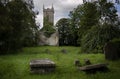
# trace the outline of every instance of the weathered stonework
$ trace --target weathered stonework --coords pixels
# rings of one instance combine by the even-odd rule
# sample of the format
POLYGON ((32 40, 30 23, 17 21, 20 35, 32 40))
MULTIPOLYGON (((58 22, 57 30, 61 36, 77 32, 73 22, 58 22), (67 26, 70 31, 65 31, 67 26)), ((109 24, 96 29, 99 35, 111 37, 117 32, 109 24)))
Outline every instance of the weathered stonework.
POLYGON ((40 37, 39 35, 40 38, 39 45, 47 45, 58 46, 59 44, 59 35, 55 27, 54 26, 54 9, 52 5, 52 8, 49 8, 45 9, 44 5, 43 7, 43 28, 47 26, 45 25, 48 24, 48 25, 47 29, 49 30, 49 28, 51 28, 55 30, 55 31, 52 35, 51 33, 49 37, 48 38, 45 34, 45 33, 47 30, 44 30, 40 31, 40 37))
POLYGON ((31 73, 46 73, 53 72, 54 71, 56 66, 54 62, 48 59, 37 59, 35 60, 31 60, 30 63, 30 69, 31 73))
POLYGON ((58 42, 59 38, 58 36, 59 36, 57 32, 52 34, 50 37, 46 37, 41 31, 40 36, 40 38, 39 45, 47 45, 58 46, 59 44, 59 40, 58 42))

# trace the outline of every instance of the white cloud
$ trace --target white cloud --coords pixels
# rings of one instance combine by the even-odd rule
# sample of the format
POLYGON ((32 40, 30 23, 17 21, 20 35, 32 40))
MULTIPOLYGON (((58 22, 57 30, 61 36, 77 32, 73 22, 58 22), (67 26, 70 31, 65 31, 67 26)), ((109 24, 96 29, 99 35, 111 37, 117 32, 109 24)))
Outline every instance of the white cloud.
POLYGON ((38 23, 39 21, 40 23, 40 25, 43 26, 43 3, 45 6, 45 8, 51 8, 52 7, 52 3, 53 5, 55 10, 55 14, 54 17, 55 15, 54 19, 54 23, 55 23, 61 18, 67 18, 70 11, 74 9, 72 8, 75 8, 77 5, 82 3, 82 0, 32 0, 34 1, 35 9, 36 10, 40 11, 39 12, 39 16, 38 14, 36 19, 38 23))
POLYGON ((77 5, 78 3, 82 3, 82 0, 65 0, 61 2, 63 5, 68 5, 66 6, 71 5, 69 6, 73 5, 77 5))

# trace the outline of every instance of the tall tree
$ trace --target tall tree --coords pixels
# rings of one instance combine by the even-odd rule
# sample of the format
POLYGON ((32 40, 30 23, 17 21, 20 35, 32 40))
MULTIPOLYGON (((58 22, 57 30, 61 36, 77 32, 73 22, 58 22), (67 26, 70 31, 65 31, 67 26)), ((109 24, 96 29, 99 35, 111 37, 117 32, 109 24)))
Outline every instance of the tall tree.
POLYGON ((115 8, 113 3, 107 2, 107 0, 100 0, 99 4, 98 2, 97 5, 97 9, 100 15, 99 20, 98 18, 99 23, 91 28, 82 38, 82 46, 81 44, 82 48, 82 51, 86 53, 95 52, 99 52, 97 51, 102 52, 104 51, 102 51, 105 44, 106 43, 115 38, 120 38, 120 29, 118 27, 118 18, 116 12, 117 12, 115 8))
POLYGON ((31 7, 27 6, 27 4, 21 0, 16 0, 9 2, 7 5, 9 13, 9 15, 11 19, 11 24, 15 29, 13 30, 13 34, 16 34, 11 36, 15 36, 12 38, 18 38, 19 41, 17 41, 21 43, 19 44, 24 44, 25 46, 29 46, 34 44, 35 42, 36 32, 39 30, 37 30, 38 28, 35 23, 35 14, 32 10, 31 7), (19 35, 16 35, 17 34, 19 35))
POLYGON ((117 11, 113 3, 109 2, 106 1, 108 0, 100 0, 98 4, 97 3, 98 10, 100 14, 100 20, 102 24, 107 23, 111 24, 115 24, 117 19, 118 19, 118 15, 116 13, 117 11))
MULTIPOLYGON (((1 47, 5 47, 4 46, 6 47, 2 50, 6 51, 15 50, 21 49, 24 46, 31 46, 35 44, 36 40, 37 31, 38 28, 35 23, 35 15, 33 11, 28 7, 26 3, 21 0, 14 0, 9 2, 5 5, 4 6, 4 7, 6 11, 6 15, 5 15, 7 19, 8 20, 5 20, 3 21, 5 25, 4 24, 4 28, 8 28, 6 29, 4 29, 4 31, 1 37, 3 38, 3 41, 0 41, 1 44, 2 42, 1 47)), ((2 22, 1 20, 0 22, 2 22)))
POLYGON ((70 19, 66 18, 61 18, 56 24, 57 29, 58 27, 59 37, 59 45, 71 45, 72 42, 70 41, 74 41, 70 39, 72 39, 70 35, 70 30, 71 32, 69 21, 70 23, 70 19))
POLYGON ((74 35, 78 34, 79 38, 78 39, 79 45, 82 37, 83 35, 84 37, 84 33, 85 35, 90 28, 98 23, 99 15, 98 14, 96 5, 93 3, 85 2, 87 3, 85 3, 82 5, 78 5, 77 8, 75 8, 71 13, 70 11, 71 23, 71 27, 75 30, 73 31, 74 33, 73 32, 74 35))
MULTIPOLYGON (((10 25, 9 24, 8 12, 5 5, 0 1, 0 19, 1 17, 0 22, 0 39, 1 37, 0 42, 0 51, 7 50, 9 50, 8 46, 8 42, 10 34, 9 32, 12 30, 12 26, 10 25), (6 48, 7 48, 7 49, 6 50, 6 48)), ((2 51, 1 53, 3 53, 2 51)))
POLYGON ((82 47, 83 52, 88 53, 97 49, 98 51, 98 49, 102 50, 103 47, 105 43, 106 43, 111 40, 115 38, 119 38, 120 36, 119 37, 120 31, 119 27, 118 29, 119 23, 118 18, 116 12, 117 12, 115 8, 113 3, 107 2, 107 0, 99 0, 98 3, 94 3, 86 2, 84 4, 80 5, 71 12, 70 11, 71 22, 71 24, 70 22, 72 28, 78 32, 78 40, 81 45, 81 49, 82 47), (78 28, 78 30, 75 29, 78 28))

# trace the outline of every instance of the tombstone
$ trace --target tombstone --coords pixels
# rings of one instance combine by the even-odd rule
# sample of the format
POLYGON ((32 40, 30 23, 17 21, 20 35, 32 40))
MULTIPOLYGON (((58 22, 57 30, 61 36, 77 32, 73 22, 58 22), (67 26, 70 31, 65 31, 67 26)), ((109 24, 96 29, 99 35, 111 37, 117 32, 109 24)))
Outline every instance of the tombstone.
POLYGON ((80 67, 81 65, 79 60, 78 59, 74 61, 75 66, 76 66, 80 67))
POLYGON ((120 54, 118 53, 120 53, 120 49, 117 43, 114 43, 110 42, 106 44, 105 43, 104 49, 105 59, 110 60, 118 60, 120 58, 120 54))
POLYGON ((48 54, 50 54, 51 53, 49 49, 45 49, 45 51, 44 52, 48 54))
POLYGON ((89 59, 85 59, 84 62, 85 60, 85 65, 90 65, 91 63, 89 59))
POLYGON ((67 53, 67 50, 66 49, 62 49, 61 52, 65 54, 67 53))
POLYGON ((37 59, 35 60, 31 60, 30 63, 30 69, 31 73, 46 73, 53 72, 54 71, 56 66, 54 62, 48 59, 37 59))
POLYGON ((109 64, 103 63, 98 63, 100 64, 95 64, 83 66, 78 68, 79 70, 84 71, 87 73, 96 73, 96 71, 100 71, 105 72, 103 71, 108 71, 108 67, 106 66, 109 64))

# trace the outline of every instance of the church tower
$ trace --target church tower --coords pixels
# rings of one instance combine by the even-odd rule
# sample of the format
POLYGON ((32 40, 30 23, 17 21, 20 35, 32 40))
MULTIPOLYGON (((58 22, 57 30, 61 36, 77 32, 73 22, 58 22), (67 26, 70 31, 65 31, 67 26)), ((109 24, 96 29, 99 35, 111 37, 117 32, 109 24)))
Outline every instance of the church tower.
POLYGON ((59 36, 57 30, 54 26, 54 9, 53 4, 51 8, 45 8, 43 4, 43 28, 41 28, 40 33, 40 38, 39 45, 47 45, 58 46, 59 44, 59 36))
POLYGON ((47 23, 51 24, 52 27, 54 24, 54 9, 53 4, 51 8, 47 8, 46 10, 43 4, 43 28, 45 25, 45 23, 47 23))

